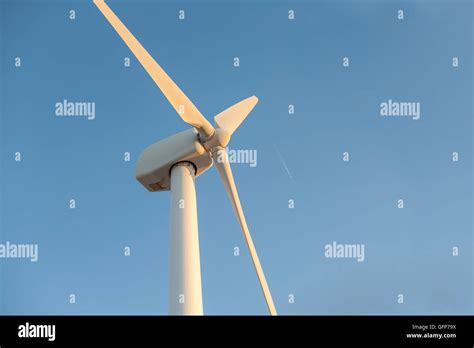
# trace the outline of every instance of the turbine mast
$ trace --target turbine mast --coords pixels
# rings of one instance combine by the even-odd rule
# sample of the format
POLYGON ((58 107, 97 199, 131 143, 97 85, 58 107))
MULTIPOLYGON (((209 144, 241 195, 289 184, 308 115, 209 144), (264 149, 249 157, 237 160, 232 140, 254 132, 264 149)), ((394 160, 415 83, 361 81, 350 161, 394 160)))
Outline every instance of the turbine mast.
POLYGON ((171 243, 169 265, 169 313, 172 315, 203 315, 200 260, 196 197, 194 177, 195 179, 195 168, 191 163, 185 162, 180 162, 173 166, 171 170, 171 181, 170 185, 171 193, 171 234, 170 239, 171 243))

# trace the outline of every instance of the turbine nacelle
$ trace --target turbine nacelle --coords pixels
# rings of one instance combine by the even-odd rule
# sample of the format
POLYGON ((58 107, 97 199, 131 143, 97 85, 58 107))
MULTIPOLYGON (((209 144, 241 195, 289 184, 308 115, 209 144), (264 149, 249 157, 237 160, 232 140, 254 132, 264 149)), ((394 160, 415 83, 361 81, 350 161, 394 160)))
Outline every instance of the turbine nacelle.
POLYGON ((181 162, 188 162, 192 163, 195 169, 195 176, 199 176, 212 166, 213 162, 212 158, 207 149, 203 146, 199 140, 197 130, 193 128, 176 134, 149 146, 141 153, 137 161, 135 174, 138 181, 150 192, 170 190, 170 174, 172 166, 181 162))
POLYGON ((149 191, 153 192, 170 190, 170 176, 171 168, 176 164, 182 162, 189 162, 195 167, 195 177, 199 176, 212 166, 213 162, 210 152, 214 149, 226 147, 230 140, 231 134, 227 131, 218 127, 211 136, 204 140, 201 140, 201 134, 194 128, 192 128, 169 137, 151 145, 142 152, 139 157, 136 166, 136 179, 149 191))

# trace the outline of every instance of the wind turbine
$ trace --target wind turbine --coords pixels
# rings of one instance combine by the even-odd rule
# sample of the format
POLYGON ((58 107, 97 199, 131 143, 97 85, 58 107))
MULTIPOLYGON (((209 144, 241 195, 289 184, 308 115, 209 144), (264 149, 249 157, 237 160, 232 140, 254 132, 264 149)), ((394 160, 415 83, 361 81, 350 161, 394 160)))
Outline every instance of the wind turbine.
POLYGON ((136 179, 150 192, 171 190, 171 230, 169 296, 169 312, 174 315, 203 315, 199 246, 195 182, 195 178, 203 173, 214 164, 226 189, 242 231, 261 286, 268 309, 271 315, 277 314, 268 285, 246 222, 225 148, 233 134, 254 107, 258 101, 257 97, 253 96, 241 101, 214 117, 216 128, 208 121, 127 28, 103 0, 93 0, 95 4, 136 57, 184 122, 192 126, 192 128, 169 137, 150 146, 141 153, 136 165, 136 179))

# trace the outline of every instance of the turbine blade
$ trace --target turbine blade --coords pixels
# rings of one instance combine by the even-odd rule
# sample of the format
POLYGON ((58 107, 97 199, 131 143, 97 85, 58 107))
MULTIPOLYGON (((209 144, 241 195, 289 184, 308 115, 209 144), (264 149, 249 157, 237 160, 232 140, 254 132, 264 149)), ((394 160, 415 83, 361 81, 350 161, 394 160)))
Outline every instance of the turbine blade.
POLYGON ((241 228, 255 268, 265 299, 269 311, 271 315, 277 315, 276 309, 273 302, 271 294, 262 269, 255 247, 250 234, 246 221, 241 205, 235 184, 230 164, 228 160, 227 151, 223 148, 219 147, 214 149, 212 153, 214 161, 232 204, 235 213, 241 228))
POLYGON ((227 131, 232 135, 232 134, 240 125, 245 119, 258 102, 258 98, 256 96, 252 96, 230 107, 217 115, 214 119, 216 124, 221 128, 227 131))
POLYGON ((214 129, 210 122, 204 117, 196 107, 173 81, 140 43, 103 0, 94 0, 94 3, 102 13, 119 35, 133 53, 156 84, 182 119, 185 122, 197 128, 203 136, 208 137, 214 133, 214 129))

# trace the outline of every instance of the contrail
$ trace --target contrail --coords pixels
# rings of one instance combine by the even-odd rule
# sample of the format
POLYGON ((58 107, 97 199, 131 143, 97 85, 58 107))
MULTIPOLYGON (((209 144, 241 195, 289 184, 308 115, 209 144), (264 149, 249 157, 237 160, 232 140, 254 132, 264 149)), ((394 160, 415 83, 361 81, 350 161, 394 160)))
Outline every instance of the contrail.
POLYGON ((279 158, 287 173, 291 180, 293 180, 292 174, 291 173, 283 158, 276 145, 275 143, 274 145, 275 151, 276 151, 279 158))

